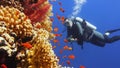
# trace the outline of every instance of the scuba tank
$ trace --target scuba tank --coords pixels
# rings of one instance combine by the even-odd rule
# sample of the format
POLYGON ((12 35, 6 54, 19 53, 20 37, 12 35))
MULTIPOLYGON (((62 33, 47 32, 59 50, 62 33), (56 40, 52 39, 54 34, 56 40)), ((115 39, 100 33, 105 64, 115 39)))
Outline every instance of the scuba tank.
MULTIPOLYGON (((96 30, 98 28, 87 21, 85 21, 86 22, 86 26, 91 29, 94 30, 96 30)), ((84 22, 83 21, 85 20, 79 17, 76 17, 75 20, 80 22, 82 25, 84 22)))

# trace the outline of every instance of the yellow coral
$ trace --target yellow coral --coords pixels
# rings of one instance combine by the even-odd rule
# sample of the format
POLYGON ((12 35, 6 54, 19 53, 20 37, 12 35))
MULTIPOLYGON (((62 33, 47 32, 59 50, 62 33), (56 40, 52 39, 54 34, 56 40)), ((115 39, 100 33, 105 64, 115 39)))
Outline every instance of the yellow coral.
POLYGON ((31 64, 30 68, 59 68, 58 61, 59 61, 54 53, 53 49, 52 51, 52 46, 49 42, 49 36, 50 36, 48 31, 44 29, 39 29, 41 30, 36 31, 37 35, 34 40, 35 41, 37 42, 32 42, 32 45, 35 47, 32 48, 30 53, 28 54, 30 58, 31 56, 33 57, 28 59, 28 60, 30 63, 31 64))
MULTIPOLYGON (((52 22, 50 21, 50 17, 48 17, 52 15, 51 11, 52 5, 51 7, 47 13, 45 17, 45 19, 40 22, 38 22, 35 24, 34 25, 34 31, 35 29, 34 34, 34 36, 31 42, 31 43, 34 47, 32 48, 28 54, 29 58, 28 56, 28 60, 30 64, 29 68, 59 68, 62 67, 58 64, 59 60, 58 61, 56 54, 55 56, 53 49, 52 51, 52 46, 49 41, 50 39, 54 38, 54 35, 51 33, 50 33, 52 30, 52 22)), ((46 4, 48 4, 48 2, 46 2, 41 6, 39 7, 41 7, 45 5, 46 4)))
POLYGON ((31 36, 32 34, 33 27, 32 27, 30 19, 28 19, 26 15, 22 12, 21 13, 18 9, 14 8, 10 8, 9 6, 4 7, 2 6, 0 6, 0 21, 2 21, 6 22, 6 26, 8 30, 9 29, 14 32, 20 37, 22 38, 23 37, 27 36, 31 36))

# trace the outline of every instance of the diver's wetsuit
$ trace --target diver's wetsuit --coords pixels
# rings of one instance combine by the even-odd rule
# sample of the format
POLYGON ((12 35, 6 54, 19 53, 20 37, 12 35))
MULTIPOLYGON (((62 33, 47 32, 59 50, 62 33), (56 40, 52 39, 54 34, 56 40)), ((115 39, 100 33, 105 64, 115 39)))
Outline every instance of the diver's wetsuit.
POLYGON ((83 34, 83 31, 82 27, 79 22, 73 22, 73 26, 71 27, 67 26, 67 37, 69 42, 70 40, 68 39, 73 38, 77 38, 78 39, 77 43, 81 45, 83 45, 83 40, 81 39, 83 34))
MULTIPOLYGON (((94 44, 102 47, 105 46, 106 43, 112 43, 116 41, 120 40, 120 35, 118 36, 114 36, 110 38, 110 37, 107 36, 109 35, 101 34, 101 33, 97 31, 93 31, 93 35, 91 39, 88 41, 94 44)), ((118 31, 118 29, 114 29, 116 30, 113 30, 105 32, 106 33, 110 33, 110 34, 116 31, 118 31)))
MULTIPOLYGON (((77 38, 77 42, 79 45, 83 45, 83 43, 84 41, 89 42, 96 45, 101 47, 105 46, 106 43, 110 43, 114 42, 118 40, 120 40, 120 34, 119 36, 115 36, 111 38, 108 37, 108 35, 103 34, 95 30, 92 30, 87 27, 84 20, 83 19, 83 24, 82 24, 77 21, 72 21, 73 23, 72 27, 67 26, 67 30, 68 36, 67 37, 69 42, 70 40, 68 39, 73 38, 77 38)), ((120 30, 120 29, 117 29, 108 31, 106 32, 110 34, 117 31, 120 30)))

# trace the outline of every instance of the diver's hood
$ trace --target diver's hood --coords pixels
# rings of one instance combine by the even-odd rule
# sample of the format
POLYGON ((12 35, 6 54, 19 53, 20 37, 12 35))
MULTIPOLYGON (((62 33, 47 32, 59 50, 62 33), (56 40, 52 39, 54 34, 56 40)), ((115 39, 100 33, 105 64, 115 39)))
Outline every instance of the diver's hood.
MULTIPOLYGON (((96 30, 98 28, 87 21, 85 20, 87 27, 88 27, 93 30, 96 30)), ((75 20, 80 21, 78 22, 83 23, 83 19, 79 17, 76 17, 75 20)))
POLYGON ((72 23, 72 19, 70 18, 66 18, 64 22, 64 25, 67 26, 73 26, 71 25, 72 23))

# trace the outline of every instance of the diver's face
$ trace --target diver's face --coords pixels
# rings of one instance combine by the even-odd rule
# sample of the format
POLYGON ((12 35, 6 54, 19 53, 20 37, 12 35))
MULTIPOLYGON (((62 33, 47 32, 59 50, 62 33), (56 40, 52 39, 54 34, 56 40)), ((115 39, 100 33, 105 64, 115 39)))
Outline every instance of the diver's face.
POLYGON ((72 23, 73 24, 71 20, 67 19, 65 21, 65 26, 67 26, 72 27, 72 23))

